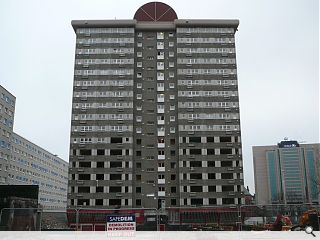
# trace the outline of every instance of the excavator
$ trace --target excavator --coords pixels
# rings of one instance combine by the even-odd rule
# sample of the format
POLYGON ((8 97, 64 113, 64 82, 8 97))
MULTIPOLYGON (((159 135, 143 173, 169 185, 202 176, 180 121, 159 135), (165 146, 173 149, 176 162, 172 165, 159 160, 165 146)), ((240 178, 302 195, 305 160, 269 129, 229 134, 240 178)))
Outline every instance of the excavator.
POLYGON ((299 220, 299 224, 291 227, 291 231, 304 231, 306 227, 310 226, 312 227, 314 231, 319 231, 319 217, 320 219, 319 212, 315 209, 311 209, 306 211, 301 215, 301 216, 299 220))

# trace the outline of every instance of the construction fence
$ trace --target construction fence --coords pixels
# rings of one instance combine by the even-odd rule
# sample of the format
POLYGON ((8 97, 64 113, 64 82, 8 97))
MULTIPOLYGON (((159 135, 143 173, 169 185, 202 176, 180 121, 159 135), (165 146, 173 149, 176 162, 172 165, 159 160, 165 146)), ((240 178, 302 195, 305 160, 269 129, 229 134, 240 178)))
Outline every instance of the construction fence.
POLYGON ((125 216, 134 216, 135 230, 138 231, 224 231, 279 230, 291 230, 303 222, 313 226, 314 230, 319 230, 319 218, 320 206, 307 204, 291 205, 286 205, 250 205, 228 206, 217 206, 213 207, 203 206, 166 208, 160 209, 133 208, 127 209, 105 209, 83 208, 69 208, 63 211, 53 210, 47 210, 39 208, 2 208, 0 214, 0 230, 5 231, 108 231, 108 219, 112 216, 120 217, 125 216))

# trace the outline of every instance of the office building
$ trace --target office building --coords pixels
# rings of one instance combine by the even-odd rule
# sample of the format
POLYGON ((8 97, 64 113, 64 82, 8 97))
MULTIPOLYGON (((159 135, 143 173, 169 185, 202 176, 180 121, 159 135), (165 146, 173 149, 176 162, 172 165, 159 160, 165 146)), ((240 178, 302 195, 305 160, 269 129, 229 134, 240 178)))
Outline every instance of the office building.
POLYGON ((133 207, 153 208, 183 206, 212 206, 244 203, 240 123, 235 43, 235 34, 239 24, 238 20, 180 20, 170 6, 156 1, 144 5, 137 10, 133 20, 73 20, 72 25, 76 34, 75 62, 70 146, 68 206, 86 206, 98 208, 133 207))
POLYGON ((0 135, 0 180, 0 184, 7 185, 39 185, 39 197, 38 202, 44 209, 65 209, 67 205, 68 164, 68 163, 60 158, 13 132, 15 100, 16 101, 15 97, 1 86, 0 87, 1 94, 0 103, 0 116, 1 120, 0 127, 1 130, 0 135))
POLYGON ((253 146, 253 153, 256 199, 256 204, 289 204, 312 203, 319 203, 318 197, 320 184, 319 157, 320 144, 300 144, 296 141, 292 141, 284 140, 276 145, 268 146, 253 146))

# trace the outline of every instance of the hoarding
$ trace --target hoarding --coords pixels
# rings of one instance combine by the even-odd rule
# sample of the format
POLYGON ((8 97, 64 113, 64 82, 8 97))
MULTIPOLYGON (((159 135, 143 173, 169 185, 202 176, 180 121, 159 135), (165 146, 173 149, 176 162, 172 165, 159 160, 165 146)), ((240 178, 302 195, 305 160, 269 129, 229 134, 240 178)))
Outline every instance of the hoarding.
POLYGON ((135 215, 110 215, 108 216, 107 217, 107 231, 135 231, 136 229, 136 222, 135 215))

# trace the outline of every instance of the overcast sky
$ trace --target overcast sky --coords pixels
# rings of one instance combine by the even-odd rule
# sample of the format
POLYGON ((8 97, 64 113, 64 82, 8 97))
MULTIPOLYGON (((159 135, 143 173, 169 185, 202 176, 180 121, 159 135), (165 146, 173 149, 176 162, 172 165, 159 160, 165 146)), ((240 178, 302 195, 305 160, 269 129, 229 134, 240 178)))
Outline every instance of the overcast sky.
MULTIPOLYGON (((238 72, 245 183, 253 192, 254 188, 252 156, 252 145, 274 145, 285 137, 308 143, 319 142, 319 1, 317 0, 173 0, 163 1, 176 11, 179 19, 240 19, 239 30, 236 34, 236 45, 238 72)), ((148 1, 134 0, 56 0, 49 1, 38 0, 0 0, 1 51, 0 60, 0 84, 17 97, 16 104, 14 131, 38 145, 68 161, 74 59, 75 35, 71 25, 71 20, 90 19, 132 19, 136 10, 148 1)))

